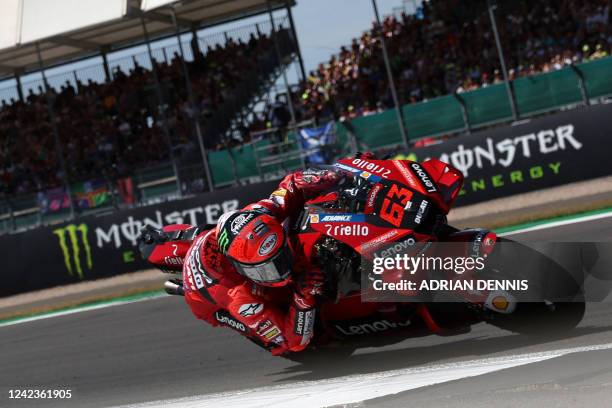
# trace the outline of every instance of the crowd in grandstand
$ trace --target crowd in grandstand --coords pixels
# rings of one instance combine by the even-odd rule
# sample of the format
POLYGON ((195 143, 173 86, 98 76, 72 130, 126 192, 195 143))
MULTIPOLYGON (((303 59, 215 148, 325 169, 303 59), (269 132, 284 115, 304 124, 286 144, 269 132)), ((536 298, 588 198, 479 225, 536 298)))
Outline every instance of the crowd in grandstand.
MULTIPOLYGON (((69 180, 86 180, 93 177, 114 178, 131 173, 135 168, 157 163, 168 158, 168 139, 156 108, 157 104, 153 72, 136 64, 126 74, 119 67, 113 72, 113 81, 98 83, 90 80, 86 83, 77 82, 76 89, 68 82, 58 90, 52 87, 48 88, 68 174, 69 180)), ((205 122, 239 82, 246 77, 249 70, 259 65, 258 58, 272 50, 271 39, 264 34, 252 35, 247 42, 230 40, 223 46, 209 47, 203 54, 195 42, 191 42, 195 59, 188 64, 196 106, 189 105, 179 54, 175 54, 170 62, 156 64, 167 106, 168 127, 174 148, 180 153, 181 147, 188 148, 193 145, 192 128, 194 114, 205 122)), ((30 91, 25 100, 3 105, 0 112, 0 192, 13 193, 29 192, 61 184, 62 176, 50 121, 46 95, 40 86, 38 93, 30 91)), ((215 141, 207 139, 210 147, 215 141)))
MULTIPOLYGON (((225 45, 201 51, 196 41, 192 41, 194 60, 187 63, 195 96, 195 107, 188 102, 180 58, 176 53, 170 62, 156 64, 164 93, 170 141, 160 119, 153 73, 137 64, 127 72, 115 69, 112 81, 79 83, 74 88, 69 82, 59 90, 49 87, 49 94, 31 92, 24 101, 2 106, 0 110, 0 193, 30 192, 61 184, 58 154, 49 117, 47 99, 51 100, 69 179, 78 180, 102 176, 113 179, 132 174, 134 169, 167 160, 170 142, 177 154, 196 149, 193 134, 193 118, 197 117, 204 124, 241 81, 249 81, 249 69, 257 65, 262 54, 273 52, 274 47, 269 37, 260 34, 245 42, 229 39, 225 45)), ((503 81, 485 1, 432 0, 423 4, 423 8, 418 14, 386 17, 381 28, 374 26, 309 75, 293 98, 296 119, 352 117, 378 112, 392 106, 382 54, 379 29, 384 35, 401 104, 411 103, 454 92, 464 92, 503 81)), ((511 78, 559 69, 567 65, 609 55, 612 50, 611 0, 538 0, 502 1, 496 13, 501 40, 511 78)), ((239 129, 243 141, 251 131, 271 126, 278 119, 281 108, 273 104, 265 115, 253 115, 253 120, 239 129)), ((225 145, 210 134, 205 134, 208 147, 225 145)), ((286 109, 282 115, 285 127, 288 120, 286 109)))
MULTIPOLYGON (((403 15, 400 19, 390 16, 384 20, 382 27, 401 104, 412 103, 450 93, 468 91, 503 81, 491 24, 485 1, 433 0, 423 3, 422 12, 414 15, 403 15)), ((567 65, 609 55, 612 47, 612 25, 610 21, 611 0, 544 0, 534 1, 522 0, 498 2, 497 23, 506 60, 510 79, 562 68, 567 65)), ((370 114, 393 106, 386 75, 378 29, 374 27, 353 40, 350 46, 344 47, 325 64, 320 64, 316 71, 311 72, 303 90, 302 99, 308 115, 322 117, 343 115, 351 117, 370 114)))

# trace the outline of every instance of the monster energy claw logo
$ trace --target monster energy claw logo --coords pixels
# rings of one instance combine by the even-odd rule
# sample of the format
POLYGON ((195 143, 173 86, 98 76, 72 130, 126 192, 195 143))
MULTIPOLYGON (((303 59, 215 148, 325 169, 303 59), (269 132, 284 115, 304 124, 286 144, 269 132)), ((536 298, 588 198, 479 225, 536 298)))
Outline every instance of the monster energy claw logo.
POLYGON ((79 224, 70 224, 64 227, 53 230, 53 232, 59 239, 59 244, 62 251, 65 264, 69 274, 73 277, 75 269, 80 280, 84 279, 82 263, 82 257, 89 271, 92 269, 92 253, 87 234, 88 232, 88 226, 83 223, 79 224), (70 247, 68 243, 70 241, 70 247))
POLYGON ((224 229, 218 238, 218 242, 219 248, 220 248, 222 253, 226 254, 228 243, 229 245, 229 240, 227 230, 224 229))

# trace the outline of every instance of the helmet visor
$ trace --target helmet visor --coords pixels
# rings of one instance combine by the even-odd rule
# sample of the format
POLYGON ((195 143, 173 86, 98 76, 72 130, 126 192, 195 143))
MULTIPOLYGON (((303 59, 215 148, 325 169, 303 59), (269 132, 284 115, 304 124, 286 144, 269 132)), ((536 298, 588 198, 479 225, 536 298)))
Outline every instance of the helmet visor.
POLYGON ((284 282, 290 277, 291 271, 291 254, 289 248, 286 246, 272 259, 264 263, 253 265, 247 265, 234 262, 234 265, 241 274, 256 283, 265 284, 272 284, 284 282))

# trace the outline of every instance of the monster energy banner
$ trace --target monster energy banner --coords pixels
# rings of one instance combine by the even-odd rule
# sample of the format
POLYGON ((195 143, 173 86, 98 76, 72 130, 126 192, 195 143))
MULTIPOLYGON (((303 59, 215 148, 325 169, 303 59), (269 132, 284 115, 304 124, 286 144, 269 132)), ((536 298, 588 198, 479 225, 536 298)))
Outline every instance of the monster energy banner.
POLYGON ((610 146, 612 139, 612 103, 582 108, 550 115, 532 120, 527 123, 481 131, 468 136, 462 136, 441 144, 414 150, 407 158, 420 161, 428 158, 435 157, 451 164, 463 172, 465 179, 464 187, 457 204, 463 205, 535 190, 612 174, 612 160, 610 146))
POLYGON ((99 217, 92 216, 80 218, 71 223, 41 228, 19 234, 0 236, 4 264, 0 276, 3 282, 0 286, 0 297, 69 283, 106 277, 148 268, 146 264, 140 257, 136 246, 139 230, 146 224, 159 228, 164 225, 178 223, 197 225, 216 223, 222 213, 240 208, 249 203, 266 197, 277 185, 277 181, 248 186, 248 188, 233 188, 157 205, 122 211, 99 217))

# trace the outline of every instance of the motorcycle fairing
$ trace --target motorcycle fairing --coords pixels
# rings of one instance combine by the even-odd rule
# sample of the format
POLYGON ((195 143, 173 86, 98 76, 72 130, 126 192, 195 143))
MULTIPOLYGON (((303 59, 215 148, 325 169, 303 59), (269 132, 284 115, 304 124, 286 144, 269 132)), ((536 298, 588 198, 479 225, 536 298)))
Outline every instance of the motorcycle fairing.
POLYGON ((316 231, 323 235, 331 237, 354 248, 359 254, 367 256, 381 246, 402 238, 412 233, 413 229, 390 229, 388 225, 381 223, 379 217, 374 215, 347 213, 319 213, 314 209, 310 208, 307 217, 306 224, 301 227, 302 233, 312 231, 316 231))
POLYGON ((458 195, 463 183, 463 177, 461 173, 447 164, 435 159, 429 160, 421 164, 406 160, 376 160, 354 159, 343 159, 334 164, 336 168, 366 180, 373 184, 379 183, 386 185, 394 182, 406 186, 412 190, 422 194, 437 205, 444 214, 448 214, 451 206, 458 195))

